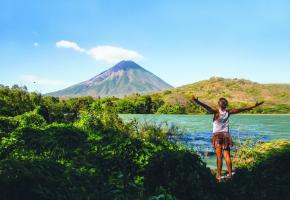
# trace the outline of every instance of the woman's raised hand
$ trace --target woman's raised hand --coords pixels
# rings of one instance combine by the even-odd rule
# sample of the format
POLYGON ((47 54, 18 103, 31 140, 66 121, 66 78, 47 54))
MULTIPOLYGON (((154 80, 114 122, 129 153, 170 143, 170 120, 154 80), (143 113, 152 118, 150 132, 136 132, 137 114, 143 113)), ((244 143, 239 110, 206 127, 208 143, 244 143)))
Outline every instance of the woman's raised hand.
POLYGON ((197 101, 195 100, 199 100, 197 99, 199 98, 194 95, 192 95, 192 100, 197 101))
POLYGON ((257 101, 255 105, 256 107, 261 105, 265 102, 263 101, 259 102, 257 101))

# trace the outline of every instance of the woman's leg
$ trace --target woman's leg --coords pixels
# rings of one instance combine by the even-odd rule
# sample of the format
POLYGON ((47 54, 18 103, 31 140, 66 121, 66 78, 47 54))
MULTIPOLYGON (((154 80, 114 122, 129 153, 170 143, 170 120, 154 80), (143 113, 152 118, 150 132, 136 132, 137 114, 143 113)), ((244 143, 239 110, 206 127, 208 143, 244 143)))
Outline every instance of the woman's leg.
POLYGON ((228 171, 230 178, 232 175, 232 166, 230 154, 230 148, 226 149, 224 151, 224 156, 226 163, 228 171))
POLYGON ((220 147, 216 147, 215 150, 217 161, 217 178, 220 178, 221 177, 222 167, 222 148, 220 147))

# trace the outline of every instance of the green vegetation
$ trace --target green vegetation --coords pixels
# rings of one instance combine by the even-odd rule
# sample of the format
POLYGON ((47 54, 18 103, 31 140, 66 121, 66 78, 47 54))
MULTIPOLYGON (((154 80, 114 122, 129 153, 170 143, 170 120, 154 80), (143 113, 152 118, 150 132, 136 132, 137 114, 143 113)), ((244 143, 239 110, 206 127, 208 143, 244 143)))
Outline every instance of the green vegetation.
POLYGON ((266 101, 263 106, 248 112, 254 114, 290 114, 290 85, 282 84, 261 84, 242 79, 226 79, 217 77, 213 77, 208 80, 206 80, 164 91, 164 92, 150 94, 153 97, 157 96, 163 101, 172 105, 180 105, 185 109, 185 113, 205 113, 199 107, 195 107, 191 100, 193 94, 210 105, 216 106, 219 98, 224 97, 228 99, 231 107, 239 108, 241 107, 253 105, 256 101, 266 101))
POLYGON ((231 182, 227 183, 226 187, 230 187, 232 191, 232 199, 280 199, 289 199, 290 193, 290 172, 289 168, 290 162, 290 141, 278 140, 270 142, 257 144, 252 146, 248 143, 240 148, 233 161, 236 166, 236 174, 231 182))
MULTIPOLYGON (((289 185, 290 143, 286 141, 260 144, 251 148, 240 147, 235 160, 237 171, 232 181, 220 184, 216 183, 214 176, 198 154, 177 144, 178 130, 174 127, 161 127, 148 124, 140 124, 135 121, 125 125, 116 112, 125 106, 115 106, 122 101, 114 98, 99 99, 95 100, 89 97, 76 98, 67 100, 62 100, 52 97, 43 97, 39 94, 26 92, 26 88, 15 86, 11 88, 0 86, 0 139, 0 199, 6 200, 27 199, 149 199, 191 199, 277 199, 287 199, 290 190, 289 185)), ((131 107, 126 106, 126 109, 136 109, 141 113, 158 112, 161 101, 152 96, 140 96, 136 95, 131 107)), ((181 108, 173 107, 178 110, 181 108)))
POLYGON ((211 79, 161 92, 144 95, 135 94, 121 98, 113 98, 107 97, 106 100, 110 100, 116 108, 118 113, 145 114, 206 114, 206 111, 194 103, 191 98, 193 94, 200 98, 203 101, 212 106, 216 106, 219 98, 224 97, 228 99, 230 103, 230 108, 239 108, 251 106, 257 101, 266 101, 262 106, 247 112, 251 114, 290 114, 290 86, 286 85, 260 84, 246 80, 240 79, 226 79, 213 77, 211 79))
MULTIPOLYGON (((127 114, 206 114, 205 110, 193 102, 191 98, 193 94, 210 105, 216 106, 219 98, 224 97, 228 99, 230 103, 229 108, 239 108, 253 105, 257 100, 266 102, 262 106, 247 112, 253 114, 290 114, 290 85, 285 85, 261 84, 241 79, 226 79, 213 77, 211 79, 161 92, 144 95, 135 94, 121 98, 111 97, 102 98, 100 102, 112 104, 118 113, 127 114)), ((12 95, 10 99, 4 100, 0 98, 0 106, 5 101, 11 101, 14 99, 18 99, 17 103, 7 110, 1 108, 0 113, 4 115, 7 113, 20 114, 15 111, 16 107, 21 107, 22 112, 29 110, 37 105, 41 104, 44 113, 48 109, 56 111, 51 112, 50 120, 64 112, 68 113, 60 120, 65 121, 76 117, 76 111, 86 106, 95 100, 91 97, 83 97, 67 99, 66 101, 60 101, 59 98, 46 96, 48 97, 41 99, 39 94, 33 93, 28 97, 19 100, 19 94, 21 97, 21 90, 16 94, 12 95), (64 108, 62 112, 58 113, 56 112, 64 108), (27 107, 21 106, 22 102, 27 107), (53 106, 50 108, 47 106, 53 106)), ((18 86, 14 86, 16 91, 18 86)))
MULTIPOLYGON (((172 135, 176 133, 176 128, 163 128, 147 124, 139 124, 135 121, 125 125, 115 112, 115 108, 108 99, 94 100, 87 98, 70 99, 65 101, 52 97, 43 97, 39 94, 28 93, 25 88, 16 87, 10 88, 5 87, 0 88, 2 105, 1 109, 0 126, 1 143, 0 148, 0 199, 8 200, 19 199, 165 199, 169 197, 172 199, 181 198, 188 194, 194 199, 201 197, 216 199, 215 193, 207 194, 207 188, 215 189, 216 182, 205 164, 196 153, 187 150, 172 142, 172 135), (169 182, 173 170, 177 176, 177 170, 184 170, 189 167, 182 176, 165 184, 160 180, 155 182, 157 174, 163 173, 169 182), (181 188, 183 182, 188 184, 187 188, 181 188), (196 187, 200 189, 194 192, 190 191, 196 187), (185 174, 190 170, 190 178, 185 174), (176 189, 173 185, 180 187, 180 191, 176 189), (18 97, 15 103, 13 97, 18 97), (38 97, 35 103, 34 96, 38 97), (162 163, 163 169, 158 166, 162 163), (170 159, 165 155, 170 155, 170 159)), ((146 109, 146 104, 139 107, 146 109)), ((145 98, 145 102, 150 100, 145 98)))

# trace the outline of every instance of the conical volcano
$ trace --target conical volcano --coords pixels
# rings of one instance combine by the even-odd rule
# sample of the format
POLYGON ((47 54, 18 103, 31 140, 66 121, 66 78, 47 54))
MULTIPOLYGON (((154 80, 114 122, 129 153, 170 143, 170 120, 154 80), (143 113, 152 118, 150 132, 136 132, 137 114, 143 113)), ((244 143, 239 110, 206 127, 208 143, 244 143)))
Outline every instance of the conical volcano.
POLYGON ((132 61, 121 61, 115 65, 111 68, 95 76, 88 80, 69 87, 65 89, 50 93, 45 95, 52 96, 66 97, 87 96, 100 97, 113 96, 120 97, 131 94, 136 93, 144 94, 146 93, 159 91, 166 90, 173 87, 152 73, 148 71, 136 63, 132 61))

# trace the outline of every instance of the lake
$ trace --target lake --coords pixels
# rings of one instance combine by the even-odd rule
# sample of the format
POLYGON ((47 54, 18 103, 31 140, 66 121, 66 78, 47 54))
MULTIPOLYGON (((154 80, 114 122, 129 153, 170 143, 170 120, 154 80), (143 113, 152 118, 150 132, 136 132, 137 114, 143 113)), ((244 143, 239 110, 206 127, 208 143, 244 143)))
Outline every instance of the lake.
MULTIPOLYGON (((213 153, 214 151, 211 145, 212 127, 212 115, 154 115, 148 114, 144 115, 136 114, 121 114, 120 116, 126 123, 134 119, 140 122, 146 122, 156 124, 163 124, 174 125, 180 128, 184 135, 180 140, 180 142, 197 151, 203 156, 206 155, 204 159, 210 168, 215 168, 215 158, 213 153)), ((236 142, 242 142, 248 139, 267 141, 275 139, 290 139, 290 115, 232 115, 230 118, 230 132, 236 142)))

